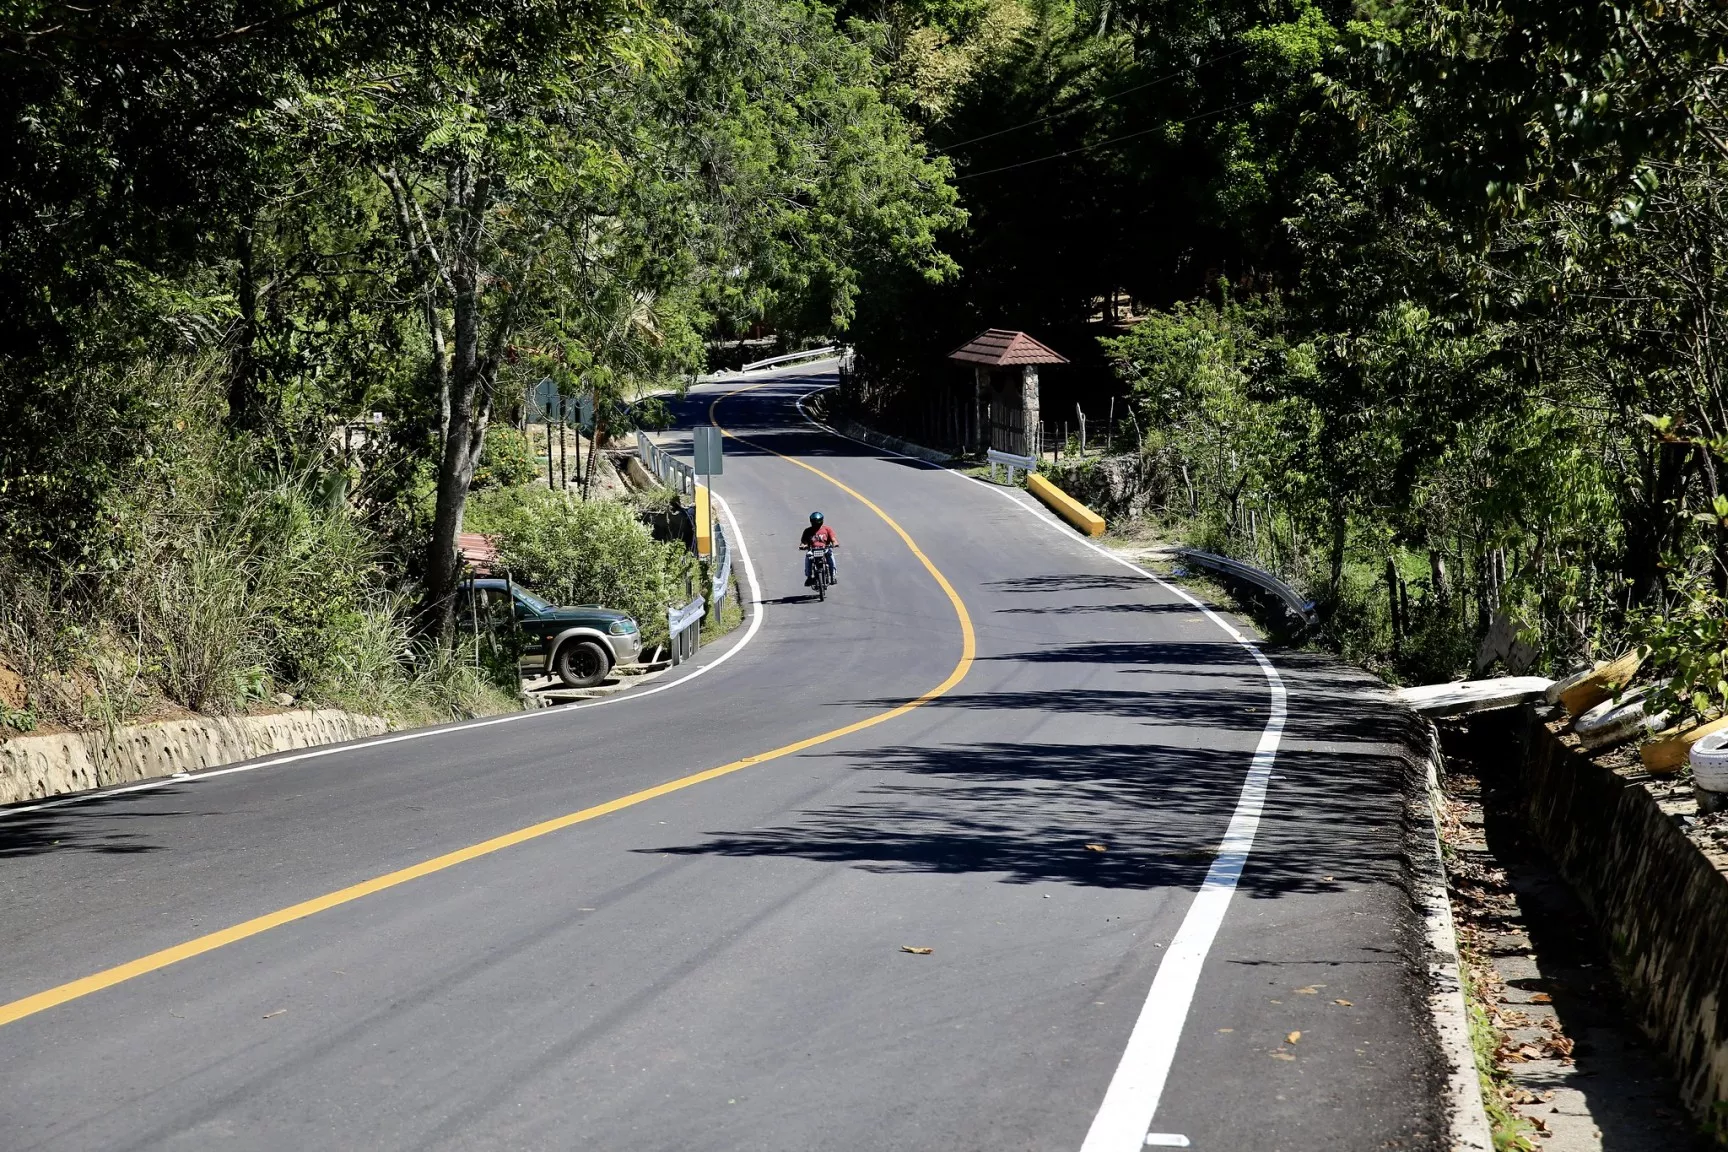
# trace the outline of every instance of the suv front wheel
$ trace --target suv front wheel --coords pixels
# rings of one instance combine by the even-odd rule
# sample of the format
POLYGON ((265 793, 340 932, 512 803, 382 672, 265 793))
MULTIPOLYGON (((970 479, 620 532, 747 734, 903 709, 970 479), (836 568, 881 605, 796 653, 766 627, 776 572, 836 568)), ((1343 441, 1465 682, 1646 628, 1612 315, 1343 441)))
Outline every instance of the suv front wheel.
POLYGON ((584 688, 596 685, 605 677, 611 666, 610 657, 596 641, 576 639, 569 642, 560 648, 555 658, 553 671, 564 685, 571 688, 584 688))

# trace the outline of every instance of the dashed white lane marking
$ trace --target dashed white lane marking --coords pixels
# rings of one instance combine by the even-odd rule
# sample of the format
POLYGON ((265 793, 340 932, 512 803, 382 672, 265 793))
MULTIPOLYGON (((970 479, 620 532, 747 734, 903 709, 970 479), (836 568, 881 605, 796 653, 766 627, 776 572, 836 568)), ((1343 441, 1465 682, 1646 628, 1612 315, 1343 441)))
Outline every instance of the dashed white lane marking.
POLYGON ((743 636, 717 658, 672 681, 635 692, 626 692, 589 703, 568 705, 407 732, 336 746, 323 747, 191 774, 184 772, 119 788, 111 788, 0 810, 0 821, 20 815, 179 784, 193 784, 225 776, 254 771, 300 761, 408 741, 431 738, 499 725, 562 715, 639 699, 679 687, 719 667, 749 644, 759 630, 763 619, 762 592, 741 529, 727 502, 716 494, 712 497, 720 507, 731 529, 754 608, 743 636))
POLYGON ((1145 1138, 1145 1146, 1152 1146, 1186 1148, 1191 1146, 1189 1140, 1185 1135, 1168 1133, 1148 1133, 1145 1138))
MULTIPOLYGON (((1287 715, 1287 692, 1275 668, 1251 640, 1195 597, 1130 561, 1083 539, 1020 499, 1015 492, 936 465, 930 466, 997 492, 1070 541, 1079 544, 1155 583, 1193 606, 1253 657, 1268 684, 1271 712, 1254 753, 1233 814, 1210 870, 1163 957, 1125 1050, 1081 1148, 1081 1152, 1130 1152, 1159 1141, 1180 1140, 1162 1146, 1187 1147, 1186 1136, 1147 1132, 1157 1111, 1205 960, 1223 920, 1253 846, 1264 807, 1266 792, 1287 715)), ((799 398, 798 409, 808 422, 833 434, 895 457, 915 459, 842 434, 811 419, 799 398)))

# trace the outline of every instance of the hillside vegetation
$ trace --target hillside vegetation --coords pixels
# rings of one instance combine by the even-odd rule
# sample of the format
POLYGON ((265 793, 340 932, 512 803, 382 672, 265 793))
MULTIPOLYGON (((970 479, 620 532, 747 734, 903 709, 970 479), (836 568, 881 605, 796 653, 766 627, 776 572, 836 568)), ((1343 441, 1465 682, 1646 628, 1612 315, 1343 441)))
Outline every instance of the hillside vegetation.
POLYGON ((898 273, 864 293, 856 332, 868 402, 885 415, 963 383, 941 356, 986 325, 1028 329, 1076 362, 1045 374, 1047 392, 1085 401, 1096 423, 1116 397, 1115 448, 1133 452, 1159 518, 1179 534, 1284 571, 1321 601, 1330 643, 1405 678, 1438 679, 1472 670, 1479 641, 1502 614, 1551 672, 1642 641, 1668 691, 1693 711, 1724 705, 1723 593, 1728 584, 1728 409, 1724 405, 1728 14, 1719 4, 1493 0, 1487 4, 1094 0, 949 0, 854 5, 859 19, 885 20, 877 51, 903 86, 928 139, 951 161, 969 223, 945 237, 962 275, 941 284, 898 273))
POLYGON ((705 342, 767 319, 783 331, 821 334, 850 320, 865 271, 940 278, 953 270, 934 237, 961 219, 945 162, 927 152, 867 50, 822 7, 788 0, 452 0, 430 5, 381 0, 146 0, 122 5, 12 4, 0 19, 0 83, 10 96, 0 117, 0 307, 7 317, 0 372, 0 728, 101 722, 178 709, 219 712, 258 706, 281 692, 424 718, 511 706, 517 687, 509 662, 482 660, 451 627, 460 572, 456 545, 472 491, 504 491, 486 509, 514 555, 565 594, 618 601, 653 622, 683 566, 628 515, 580 510, 589 483, 538 500, 519 491, 541 474, 521 434, 487 435, 529 421, 529 390, 549 378, 566 397, 591 399, 600 441, 637 419, 624 402, 703 366, 705 342), (577 559, 609 556, 601 576, 577 559))

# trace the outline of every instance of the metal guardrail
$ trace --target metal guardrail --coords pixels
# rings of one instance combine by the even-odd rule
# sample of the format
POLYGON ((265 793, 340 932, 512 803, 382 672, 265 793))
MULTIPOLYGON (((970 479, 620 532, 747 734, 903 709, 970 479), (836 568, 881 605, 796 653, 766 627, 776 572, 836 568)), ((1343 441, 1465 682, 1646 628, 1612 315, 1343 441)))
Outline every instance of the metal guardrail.
POLYGON ((991 448, 985 453, 990 464, 992 481, 996 481, 998 465, 1003 466, 1007 468, 1007 484, 1013 484, 1015 480, 1015 472, 1016 468, 1029 473, 1036 469, 1037 462, 1033 457, 1010 454, 991 448))
POLYGON ((693 497, 695 493, 695 475, 691 467, 654 444, 642 430, 637 430, 638 455, 645 467, 667 486, 684 495, 693 497))
POLYGON ((1318 623, 1318 614, 1312 601, 1305 600, 1290 586, 1269 572, 1230 558, 1194 549, 1182 548, 1176 551, 1186 559, 1201 567, 1254 585, 1276 597, 1283 602, 1290 614, 1302 620, 1305 626, 1311 627, 1318 623))
POLYGON ((792 353, 744 364, 741 368, 740 372, 748 372, 801 359, 819 358, 834 355, 841 351, 841 347, 831 345, 792 353))
POLYGON ((706 610, 706 603, 703 597, 697 596, 681 607, 667 609, 671 646, 671 662, 675 666, 694 656, 700 645, 700 626, 706 610))
MULTIPOLYGON (((696 477, 691 467, 654 444, 643 431, 637 430, 638 455, 645 467, 668 487, 685 495, 695 496, 696 477)), ((730 585, 732 562, 732 550, 721 520, 716 515, 712 525, 714 540, 714 554, 711 566, 711 596, 716 609, 722 603, 730 585)))
POLYGON ((730 585, 732 557, 729 541, 717 515, 712 524, 714 555, 711 564, 711 594, 716 611, 723 602, 730 585))

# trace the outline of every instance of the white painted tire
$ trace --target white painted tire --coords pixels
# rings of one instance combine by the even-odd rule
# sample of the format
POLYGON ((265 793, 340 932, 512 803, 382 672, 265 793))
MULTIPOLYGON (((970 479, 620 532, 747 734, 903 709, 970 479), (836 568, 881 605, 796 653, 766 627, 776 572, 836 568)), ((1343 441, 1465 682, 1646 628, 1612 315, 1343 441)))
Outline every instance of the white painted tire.
POLYGON ((1574 721, 1573 728, 1585 749, 1603 748, 1635 737, 1646 728, 1647 722, 1643 701, 1643 689, 1617 702, 1609 700, 1590 709, 1574 721))
POLYGON ((1728 730, 1709 734, 1691 745, 1689 759, 1694 775, 1696 787, 1714 793, 1728 793, 1728 730))

